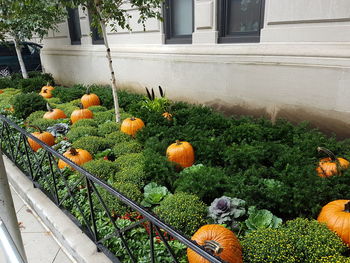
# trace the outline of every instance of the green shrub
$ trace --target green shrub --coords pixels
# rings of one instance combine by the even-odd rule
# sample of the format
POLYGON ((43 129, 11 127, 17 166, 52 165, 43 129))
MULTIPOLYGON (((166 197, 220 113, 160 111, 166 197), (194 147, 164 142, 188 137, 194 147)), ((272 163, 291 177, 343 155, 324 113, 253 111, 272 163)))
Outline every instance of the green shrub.
POLYGON ((185 169, 179 174, 179 178, 175 181, 174 185, 177 192, 184 192, 191 193, 195 194, 208 205, 216 198, 218 198, 223 195, 223 193, 230 189, 229 178, 226 174, 222 168, 214 167, 210 167, 196 165, 185 169))
POLYGON ((159 217, 172 226, 176 229, 180 231, 189 236, 192 236, 202 225, 206 224, 207 206, 195 195, 184 193, 177 193, 167 197, 161 202, 159 206, 154 209, 154 211, 159 217))
POLYGON ((107 111, 107 108, 103 106, 97 105, 99 106, 90 106, 89 109, 90 110, 94 113, 107 111))
POLYGON ((145 176, 144 167, 142 163, 140 164, 137 163, 132 166, 123 169, 117 173, 116 173, 115 177, 115 181, 117 182, 126 183, 124 182, 132 183, 136 185, 141 189, 144 187, 145 183, 145 176))
POLYGON ((19 94, 15 96, 13 101, 13 105, 15 112, 15 116, 21 118, 25 119, 27 117, 32 113, 39 110, 45 110, 46 108, 46 102, 43 98, 43 97, 38 94, 34 93, 29 93, 27 94, 19 94))
POLYGON ((34 120, 31 124, 31 125, 39 127, 41 130, 45 130, 49 127, 62 122, 62 119, 55 120, 51 119, 37 118, 39 119, 34 120))
POLYGON ((24 93, 36 92, 40 92, 42 87, 46 85, 46 81, 41 77, 33 77, 35 78, 21 79, 19 82, 19 87, 22 91, 24 93))
POLYGON ((79 109, 79 107, 75 106, 71 103, 64 103, 62 104, 58 104, 57 103, 56 108, 63 110, 66 115, 67 116, 69 117, 73 111, 79 109))
POLYGON ((120 131, 115 131, 109 134, 106 134, 105 137, 112 140, 116 143, 126 142, 129 141, 133 140, 132 137, 120 131))
POLYGON ((102 124, 108 121, 114 121, 115 119, 115 114, 111 111, 106 111, 104 112, 100 112, 94 113, 94 118, 98 124, 102 124))
POLYGON ((90 88, 91 93, 95 93, 99 98, 102 106, 103 106, 109 109, 113 108, 114 104, 113 96, 111 87, 107 85, 105 86, 95 85, 91 85, 90 88))
POLYGON ((98 132, 95 127, 87 126, 81 126, 73 128, 66 134, 66 136, 69 140, 73 142, 77 140, 82 137, 89 136, 97 136, 98 134, 98 132))
POLYGON ((120 123, 117 123, 113 121, 108 121, 110 122, 106 122, 98 126, 98 132, 100 136, 104 136, 113 132, 121 130, 120 129, 120 123))
POLYGON ((73 142, 72 146, 75 148, 85 149, 86 150, 92 154, 96 154, 100 151, 102 151, 113 146, 113 142, 105 138, 94 136, 85 136, 73 142))
POLYGON ((121 156, 115 160, 115 162, 121 170, 134 166, 135 164, 142 165, 145 163, 145 157, 143 153, 129 153, 131 154, 126 154, 121 156))
POLYGON ((82 119, 80 120, 79 120, 72 125, 72 128, 75 128, 83 126, 85 127, 87 126, 96 127, 97 129, 98 125, 97 122, 93 119, 82 119))
POLYGON ((286 263, 293 262, 308 263, 323 262, 320 260, 332 256, 339 256, 349 249, 346 246, 336 234, 328 229, 325 225, 319 223, 315 220, 310 220, 298 218, 289 222, 278 229, 260 229, 249 234, 243 239, 241 243, 243 247, 244 262, 251 263, 262 263, 267 262, 286 263))
POLYGON ((76 99, 79 99, 85 94, 86 88, 85 86, 77 84, 70 88, 69 87, 57 86, 52 92, 53 96, 60 99, 62 103, 66 103, 76 99))
POLYGON ((51 97, 53 98, 49 98, 45 100, 53 107, 56 107, 56 105, 61 103, 61 100, 58 98, 57 98, 51 97))
POLYGON ((112 162, 107 160, 100 159, 98 160, 93 160, 88 162, 83 165, 83 168, 90 172, 92 174, 106 181, 113 178, 117 171, 118 171, 117 166, 116 164, 112 162))
POLYGON ((112 149, 114 156, 117 158, 125 154, 136 153, 140 152, 142 151, 142 147, 138 142, 134 141, 128 141, 130 142, 125 142, 117 143, 112 149))
POLYGON ((53 77, 52 74, 48 73, 44 73, 37 71, 31 71, 33 72, 28 72, 28 77, 30 78, 34 78, 38 77, 42 79, 44 79, 42 80, 46 82, 44 83, 48 83, 53 86, 54 84, 55 86, 55 82, 53 77))
POLYGON ((42 119, 44 114, 47 112, 45 111, 36 111, 32 113, 26 118, 26 123, 30 124, 34 122, 34 121, 38 119, 42 119))
POLYGON ((0 78, 0 89, 2 90, 8 88, 14 88, 14 89, 18 88, 17 85, 18 83, 15 81, 11 80, 11 78, 9 77, 3 77, 5 78, 0 78))
POLYGON ((119 90, 118 93, 118 101, 121 108, 128 112, 130 108, 134 107, 132 106, 138 103, 144 99, 144 95, 132 93, 129 92, 124 90, 119 90))

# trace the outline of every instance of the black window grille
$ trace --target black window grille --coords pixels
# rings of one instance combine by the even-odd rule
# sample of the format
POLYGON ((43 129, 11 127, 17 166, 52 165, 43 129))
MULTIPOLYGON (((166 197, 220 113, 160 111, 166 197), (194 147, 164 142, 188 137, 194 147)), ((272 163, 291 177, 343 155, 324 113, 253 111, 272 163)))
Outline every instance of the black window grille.
POLYGON ((68 13, 68 25, 71 42, 72 45, 80 45, 81 43, 81 35, 80 20, 78 8, 69 8, 67 9, 68 13))

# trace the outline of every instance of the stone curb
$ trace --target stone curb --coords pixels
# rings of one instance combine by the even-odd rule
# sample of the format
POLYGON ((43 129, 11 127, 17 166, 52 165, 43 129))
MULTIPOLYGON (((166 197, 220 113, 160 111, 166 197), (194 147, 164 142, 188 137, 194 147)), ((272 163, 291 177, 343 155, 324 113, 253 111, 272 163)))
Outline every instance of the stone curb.
POLYGON ((111 263, 112 261, 104 254, 100 252, 97 252, 96 245, 71 221, 69 217, 60 210, 43 192, 36 188, 34 188, 32 183, 4 154, 4 162, 9 181, 15 190, 21 197, 36 213, 69 255, 75 259, 79 263, 111 263))

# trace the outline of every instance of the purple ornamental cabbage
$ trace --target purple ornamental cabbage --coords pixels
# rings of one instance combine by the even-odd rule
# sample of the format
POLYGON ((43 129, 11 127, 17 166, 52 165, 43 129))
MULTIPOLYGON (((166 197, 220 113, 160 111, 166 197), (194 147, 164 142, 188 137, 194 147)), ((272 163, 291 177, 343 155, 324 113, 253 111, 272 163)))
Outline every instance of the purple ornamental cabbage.
POLYGON ((208 216, 213 219, 215 223, 220 224, 225 224, 231 222, 240 217, 246 214, 246 210, 244 207, 246 202, 244 200, 236 198, 232 198, 225 196, 221 196, 223 197, 217 198, 211 203, 211 204, 209 208, 209 212, 208 216))

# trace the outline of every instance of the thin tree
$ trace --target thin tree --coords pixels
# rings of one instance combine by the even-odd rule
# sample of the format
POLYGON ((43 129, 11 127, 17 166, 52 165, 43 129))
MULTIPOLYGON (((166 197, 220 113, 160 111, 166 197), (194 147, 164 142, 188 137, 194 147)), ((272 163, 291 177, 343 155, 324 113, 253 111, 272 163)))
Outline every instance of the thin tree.
POLYGON ((104 39, 104 43, 106 50, 107 56, 111 77, 112 90, 113 94, 116 117, 116 122, 120 122, 120 115, 117 91, 116 75, 113 67, 113 63, 110 48, 108 41, 106 29, 108 24, 112 30, 116 32, 118 27, 125 29, 125 28, 131 31, 132 29, 128 21, 132 17, 129 11, 133 11, 138 10, 138 23, 143 24, 145 30, 145 23, 148 18, 155 18, 161 20, 161 15, 160 10, 163 0, 128 0, 130 1, 122 0, 66 0, 62 2, 67 6, 72 7, 82 6, 85 11, 87 8, 92 19, 92 25, 100 29, 104 39))
POLYGON ((22 41, 29 40, 35 37, 39 37, 41 40, 47 34, 49 30, 57 30, 57 24, 64 21, 66 14, 66 10, 59 4, 60 0, 0 0, 0 40, 4 40, 5 38, 10 38, 13 40, 23 78, 28 78, 27 71, 23 59, 20 45, 22 41))

